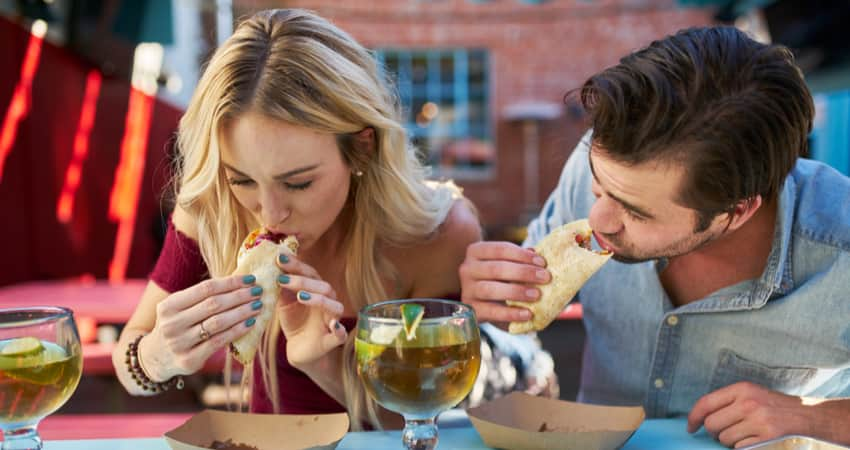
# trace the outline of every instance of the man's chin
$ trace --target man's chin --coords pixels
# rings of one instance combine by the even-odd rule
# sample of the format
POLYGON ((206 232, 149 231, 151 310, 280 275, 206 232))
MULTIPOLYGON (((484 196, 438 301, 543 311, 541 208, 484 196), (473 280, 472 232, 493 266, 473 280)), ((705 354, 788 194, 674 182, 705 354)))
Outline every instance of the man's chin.
POLYGON ((627 255, 615 253, 612 257, 615 261, 626 264, 637 264, 645 262, 654 259, 652 258, 637 258, 630 255, 627 255))

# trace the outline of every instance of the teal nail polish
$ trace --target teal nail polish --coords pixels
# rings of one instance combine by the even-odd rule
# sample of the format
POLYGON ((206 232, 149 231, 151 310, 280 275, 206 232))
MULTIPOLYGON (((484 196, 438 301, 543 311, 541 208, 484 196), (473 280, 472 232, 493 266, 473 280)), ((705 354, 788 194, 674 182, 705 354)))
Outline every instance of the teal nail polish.
POLYGON ((290 282, 290 278, 288 275, 284 274, 278 277, 278 280, 280 284, 287 284, 290 282))
POLYGON ((299 291, 298 294, 298 298, 303 301, 306 301, 311 299, 311 295, 307 292, 303 291, 299 291))
POLYGON ((252 287, 250 292, 252 296, 257 296, 261 295, 263 290, 262 287, 258 286, 254 286, 256 287, 252 287))
POLYGON ((251 327, 252 326, 256 323, 256 319, 254 317, 250 317, 252 318, 247 319, 245 323, 247 327, 251 327))
POLYGON ((279 257, 279 259, 280 263, 285 264, 289 262, 289 259, 287 255, 283 254, 282 253, 279 257))
POLYGON ((255 276, 248 274, 250 275, 245 275, 242 279, 243 284, 251 284, 255 282, 256 280, 255 276))
POLYGON ((257 300, 251 303, 251 308, 254 310, 260 310, 258 309, 262 308, 263 304, 261 300, 257 300))

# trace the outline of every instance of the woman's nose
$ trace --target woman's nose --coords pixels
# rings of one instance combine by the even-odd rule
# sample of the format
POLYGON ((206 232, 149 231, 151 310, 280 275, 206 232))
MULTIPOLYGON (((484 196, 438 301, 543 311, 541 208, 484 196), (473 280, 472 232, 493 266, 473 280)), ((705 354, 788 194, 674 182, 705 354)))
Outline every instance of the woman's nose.
POLYGON ((614 201, 604 196, 599 196, 591 208, 590 213, 588 218, 591 228, 596 231, 603 234, 616 234, 622 228, 623 224, 620 218, 619 207, 614 201))
POLYGON ((285 201, 284 199, 274 193, 266 193, 261 195, 261 198, 259 204, 260 211, 259 212, 260 218, 267 227, 274 227, 285 221, 291 215, 291 209, 285 201))

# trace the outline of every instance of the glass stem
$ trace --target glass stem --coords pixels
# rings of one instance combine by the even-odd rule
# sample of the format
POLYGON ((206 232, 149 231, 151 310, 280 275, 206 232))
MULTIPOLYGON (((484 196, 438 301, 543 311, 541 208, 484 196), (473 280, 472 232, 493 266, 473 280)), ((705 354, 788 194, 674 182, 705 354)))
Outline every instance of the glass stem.
POLYGON ((436 448, 438 439, 438 430, 435 422, 435 418, 427 419, 405 419, 405 426, 402 434, 403 442, 408 450, 431 450, 436 448))
POLYGON ((5 450, 42 450, 42 441, 37 432, 36 425, 31 425, 10 430, 3 430, 4 440, 0 449, 5 450))

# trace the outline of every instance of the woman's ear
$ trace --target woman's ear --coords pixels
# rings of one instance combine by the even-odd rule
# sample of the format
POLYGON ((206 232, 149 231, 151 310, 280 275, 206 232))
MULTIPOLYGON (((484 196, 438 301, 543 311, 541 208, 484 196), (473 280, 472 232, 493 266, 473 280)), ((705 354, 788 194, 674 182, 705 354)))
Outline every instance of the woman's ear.
POLYGON ((370 127, 367 127, 362 130, 353 134, 353 142, 354 146, 357 151, 366 153, 369 157, 373 156, 376 150, 376 134, 374 128, 370 127))

